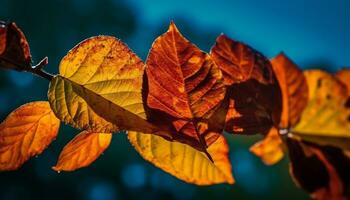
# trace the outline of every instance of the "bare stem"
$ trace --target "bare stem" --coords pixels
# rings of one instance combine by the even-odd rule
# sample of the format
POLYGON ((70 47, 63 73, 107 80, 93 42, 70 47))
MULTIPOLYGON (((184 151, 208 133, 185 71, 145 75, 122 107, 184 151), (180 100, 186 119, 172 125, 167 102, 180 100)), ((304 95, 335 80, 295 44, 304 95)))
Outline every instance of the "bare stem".
POLYGON ((45 57, 45 58, 41 60, 38 64, 28 69, 26 69, 26 71, 31 72, 31 73, 46 79, 50 81, 51 81, 54 76, 51 74, 43 70, 43 67, 47 65, 48 63, 48 57, 45 57))

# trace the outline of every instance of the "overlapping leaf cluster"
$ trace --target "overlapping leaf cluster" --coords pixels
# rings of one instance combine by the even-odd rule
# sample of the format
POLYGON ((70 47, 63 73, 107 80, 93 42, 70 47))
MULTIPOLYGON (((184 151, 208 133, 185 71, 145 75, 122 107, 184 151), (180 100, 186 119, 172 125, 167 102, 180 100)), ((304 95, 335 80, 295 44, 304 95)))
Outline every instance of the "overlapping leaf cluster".
POLYGON ((109 146, 113 134, 126 129, 130 142, 142 157, 158 167, 184 181, 200 185, 207 185, 221 183, 234 183, 228 152, 228 146, 223 132, 234 134, 262 134, 266 137, 251 148, 252 152, 261 157, 266 164, 273 164, 279 161, 287 150, 291 163, 291 171, 297 184, 311 193, 312 197, 319 199, 338 199, 347 198, 350 176, 348 170, 350 166, 349 150, 350 146, 350 70, 342 70, 334 76, 319 70, 310 70, 303 72, 288 58, 283 53, 270 61, 260 53, 247 45, 233 40, 224 35, 220 35, 209 53, 204 52, 184 38, 172 22, 167 32, 157 38, 152 45, 147 59, 144 64, 126 45, 116 38, 108 36, 99 36, 90 38, 78 44, 62 59, 59 68, 59 74, 52 76, 42 71, 42 65, 32 66, 29 48, 23 33, 13 23, 0 25, 0 67, 31 72, 50 80, 48 95, 48 102, 34 102, 26 104, 12 112, 0 126, 0 171, 16 169, 32 156, 40 154, 57 135, 60 121, 83 131, 64 147, 53 169, 57 171, 70 171, 87 166, 98 158, 101 153, 109 146))

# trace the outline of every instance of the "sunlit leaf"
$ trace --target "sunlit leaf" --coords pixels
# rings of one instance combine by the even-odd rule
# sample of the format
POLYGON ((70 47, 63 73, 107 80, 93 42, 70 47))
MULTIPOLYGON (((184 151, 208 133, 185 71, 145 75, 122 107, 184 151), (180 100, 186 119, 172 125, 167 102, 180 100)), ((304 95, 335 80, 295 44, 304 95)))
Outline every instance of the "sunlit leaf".
POLYGON ((28 43, 23 32, 19 29, 15 23, 7 23, 0 21, 0 68, 8 69, 12 69, 20 71, 25 70, 31 67, 31 57, 28 43))
POLYGON ((38 101, 25 104, 13 111, 0 125, 0 171, 14 170, 19 168, 23 163, 33 156, 41 154, 44 149, 55 139, 58 132, 60 121, 55 116, 51 110, 48 102, 38 101))
MULTIPOLYGON (((171 23, 168 31, 156 39, 152 46, 148 56, 146 70, 148 82, 147 87, 144 88, 147 95, 147 102, 149 114, 149 120, 153 123, 159 126, 171 126, 174 139, 198 148, 203 150, 218 138, 223 129, 223 126, 209 126, 208 122, 215 111, 220 106, 225 95, 225 87, 223 83, 221 71, 213 62, 209 55, 203 52, 194 45, 184 38, 173 23, 171 23)), ((222 117, 224 122, 224 114, 222 117)))
POLYGON ((320 70, 309 70, 304 72, 304 74, 307 80, 309 91, 309 99, 307 107, 306 107, 298 124, 293 128, 292 132, 303 139, 323 145, 329 145, 338 146, 345 149, 350 143, 350 109, 348 101, 347 87, 332 75, 320 70))
POLYGON ((274 76, 270 62, 261 54, 249 46, 231 39, 224 35, 217 37, 216 43, 211 50, 211 56, 215 62, 222 71, 224 78, 224 82, 229 88, 227 92, 229 99, 229 109, 227 113, 225 129, 228 132, 248 134, 267 133, 274 124, 278 124, 280 118, 281 98, 279 88, 274 76))
POLYGON ((282 141, 280 137, 277 129, 273 127, 265 137, 264 139, 256 143, 251 147, 250 146, 250 151, 256 155, 256 156, 260 157, 263 162, 267 165, 271 165, 275 164, 282 159, 284 155, 282 141))
POLYGON ((311 143, 299 142, 293 139, 287 139, 287 143, 289 150, 289 154, 291 163, 290 167, 290 171, 294 178, 294 180, 298 186, 309 192, 313 198, 320 200, 327 200, 331 199, 334 200, 347 199, 348 191, 350 180, 350 174, 349 170, 350 166, 350 160, 340 149, 328 146, 319 146, 311 143))
POLYGON ((129 132, 128 135, 129 140, 142 157, 152 163, 156 166, 176 177, 186 182, 201 185, 208 185, 222 183, 226 183, 233 184, 234 182, 231 169, 231 164, 228 157, 229 148, 224 137, 220 136, 208 149, 209 154, 213 157, 214 163, 210 161, 204 153, 197 150, 188 145, 176 142, 170 142, 160 137, 155 135, 133 132, 129 132))
POLYGON ((284 129, 289 128, 295 125, 299 120, 302 112, 306 106, 308 101, 308 88, 305 77, 302 72, 297 65, 292 62, 285 54, 281 53, 273 59, 271 61, 272 67, 278 81, 279 85, 281 89, 282 97, 282 112, 279 127, 284 129))
POLYGON ((82 42, 72 49, 61 61, 58 75, 51 81, 49 89, 48 96, 51 106, 57 117, 62 121, 71 125, 76 128, 87 130, 94 132, 105 132, 107 133, 125 129, 127 130, 144 131, 148 133, 154 133, 159 130, 150 124, 145 119, 145 115, 142 100, 141 90, 144 65, 140 59, 124 44, 120 41, 113 37, 107 36, 96 36, 88 39, 82 42))
POLYGON ((56 171, 73 171, 80 168, 85 167, 89 165, 97 159, 108 147, 112 138, 112 134, 108 133, 95 133, 83 131, 70 141, 64 148, 60 154, 57 164, 52 168, 56 171))

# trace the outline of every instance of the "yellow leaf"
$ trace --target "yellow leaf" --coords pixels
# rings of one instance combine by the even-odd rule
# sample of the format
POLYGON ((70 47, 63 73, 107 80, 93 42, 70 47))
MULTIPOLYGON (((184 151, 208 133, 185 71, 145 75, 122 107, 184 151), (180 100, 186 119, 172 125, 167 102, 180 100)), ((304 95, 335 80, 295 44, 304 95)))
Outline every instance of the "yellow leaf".
POLYGON ((341 141, 346 144, 350 144, 350 122, 349 118, 350 114, 350 109, 347 102, 348 101, 347 90, 346 86, 333 76, 332 75, 320 70, 309 70, 304 72, 305 77, 306 77, 309 89, 309 98, 307 106, 303 112, 299 122, 291 132, 296 135, 307 141, 315 142, 322 145, 329 145, 338 146, 344 149, 344 145, 333 141, 341 141))
POLYGON ((65 146, 60 155, 57 164, 52 168, 56 171, 73 171, 80 168, 85 167, 89 165, 97 159, 108 147, 112 138, 112 134, 108 133, 95 133, 83 131, 74 138, 65 146))
POLYGON ((38 155, 55 139, 58 132, 60 121, 55 116, 51 110, 48 102, 40 101, 25 104, 13 111, 0 125, 0 171, 14 170, 19 168, 23 163, 33 156, 38 155))
POLYGON ((278 131, 274 126, 265 137, 264 139, 256 143, 251 147, 250 146, 250 151, 256 155, 256 156, 260 157, 263 162, 267 165, 271 165, 275 164, 283 158, 284 154, 282 146, 282 141, 279 135, 278 131))
POLYGON ((74 127, 95 132, 105 132, 107 133, 125 129, 127 130, 144 131, 148 133, 153 133, 157 132, 158 128, 148 123, 145 119, 145 114, 142 102, 142 97, 141 90, 144 65, 140 59, 124 44, 115 38, 108 36, 96 36, 88 39, 82 42, 71 50, 61 61, 60 66, 59 75, 53 78, 50 84, 48 96, 51 106, 57 117, 63 122, 68 123, 74 127))
POLYGON ((234 184, 234 181, 231 170, 231 164, 228 157, 228 146, 224 137, 220 136, 207 150, 214 160, 214 163, 210 161, 204 153, 199 151, 188 145, 176 142, 170 142, 156 135, 133 132, 128 132, 128 137, 130 142, 144 159, 172 175, 186 182, 201 185, 208 185, 222 183, 234 184))

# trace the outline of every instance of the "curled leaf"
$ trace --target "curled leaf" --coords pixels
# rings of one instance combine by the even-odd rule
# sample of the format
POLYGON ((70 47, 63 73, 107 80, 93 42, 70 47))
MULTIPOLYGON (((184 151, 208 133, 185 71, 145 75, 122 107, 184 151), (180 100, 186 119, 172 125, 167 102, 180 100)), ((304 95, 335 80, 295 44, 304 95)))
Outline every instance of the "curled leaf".
POLYGON ((256 143, 251 147, 250 146, 250 151, 257 156, 260 157, 263 162, 267 165, 273 165, 280 161, 283 158, 284 154, 282 144, 283 143, 279 135, 278 131, 274 126, 265 137, 264 139, 256 143))
POLYGON ((295 125, 299 120, 302 112, 306 106, 308 101, 308 88, 306 80, 302 72, 297 65, 292 62, 285 54, 281 53, 271 60, 272 67, 278 81, 279 85, 281 89, 282 99, 282 112, 280 121, 279 128, 289 128, 295 125))
POLYGON ((61 61, 59 73, 50 83, 48 94, 49 101, 53 110, 58 118, 62 121, 71 125, 76 128, 87 130, 94 132, 103 132, 107 133, 125 129, 126 130, 144 131, 148 133, 154 133, 158 131, 157 127, 153 126, 145 120, 145 116, 141 94, 142 78, 144 67, 142 62, 125 44, 113 37, 107 36, 96 36, 88 39, 82 42, 72 49, 61 61))
POLYGON ((223 83, 221 71, 214 63, 209 55, 203 52, 194 45, 184 38, 173 23, 171 23, 168 31, 156 39, 151 48, 146 64, 147 64, 146 71, 148 81, 145 90, 147 96, 148 116, 150 121, 158 126, 171 126, 172 137, 176 140, 190 145, 203 151, 218 138, 223 129, 223 126, 210 126, 209 122, 214 113, 221 104, 225 95, 225 87, 223 83))
POLYGON ((108 133, 97 133, 82 131, 67 144, 61 152, 56 166, 52 167, 55 171, 73 171, 80 168, 88 166, 98 158, 108 147, 112 138, 112 134, 108 133))
POLYGON ((267 133, 274 124, 278 123, 280 118, 281 98, 279 88, 274 76, 270 62, 261 54, 247 45, 233 40, 224 35, 220 35, 217 39, 215 44, 212 48, 210 54, 214 61, 222 71, 225 85, 229 86, 227 93, 229 100, 229 108, 227 113, 225 129, 227 132, 247 134, 267 133))
POLYGON ((156 135, 133 132, 128 132, 128 139, 142 157, 146 160, 170 174, 186 182, 198 185, 208 185, 222 183, 226 183, 233 184, 234 182, 231 169, 231 164, 228 155, 229 148, 224 137, 220 136, 207 150, 215 162, 211 162, 204 153, 199 151, 188 145, 176 142, 170 142, 156 135))
POLYGON ((60 122, 51 110, 48 102, 40 101, 25 104, 13 111, 0 125, 0 171, 14 170, 18 168, 31 157, 41 154, 44 149, 56 138, 58 131, 60 122))
POLYGON ((19 29, 15 23, 7 23, 0 21, 0 68, 8 69, 12 69, 16 70, 21 71, 31 68, 31 56, 28 43, 26 38, 22 31, 19 29))

